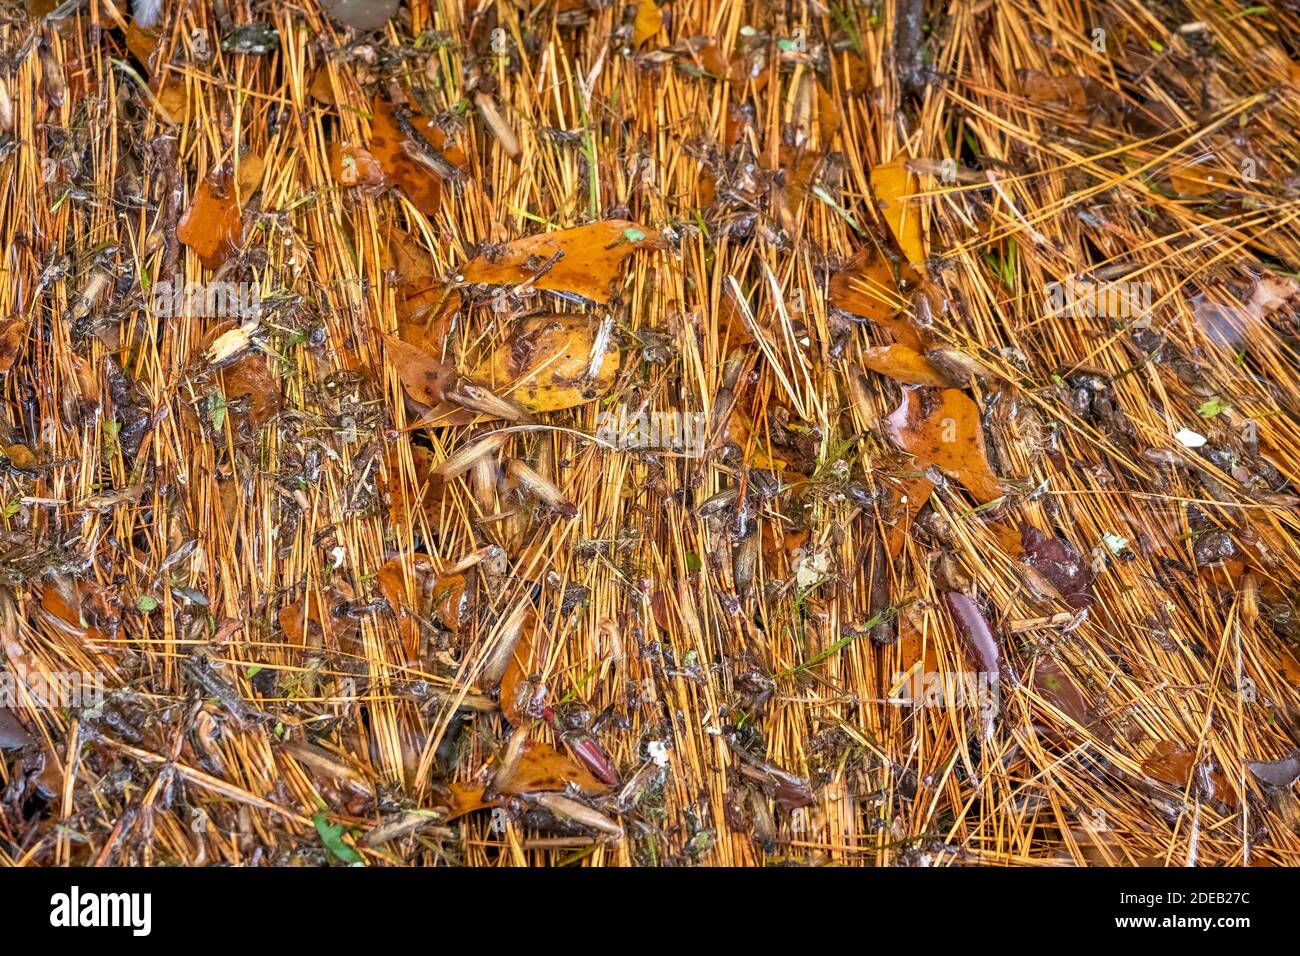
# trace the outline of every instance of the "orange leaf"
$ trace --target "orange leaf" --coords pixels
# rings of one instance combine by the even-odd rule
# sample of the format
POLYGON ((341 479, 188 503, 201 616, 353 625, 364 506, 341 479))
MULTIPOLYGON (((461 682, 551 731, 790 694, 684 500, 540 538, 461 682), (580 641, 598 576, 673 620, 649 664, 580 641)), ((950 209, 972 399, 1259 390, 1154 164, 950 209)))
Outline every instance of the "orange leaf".
POLYGON ((595 400, 610 390, 618 373, 619 359, 615 346, 608 342, 598 361, 599 367, 592 377, 593 353, 596 346, 591 317, 584 315, 551 315, 527 319, 516 323, 510 335, 476 370, 476 378, 490 383, 497 389, 510 388, 509 397, 533 413, 560 410, 595 400))
POLYGON ((905 198, 917 191, 917 178, 905 167, 906 160, 900 157, 891 162, 873 167, 870 173, 871 186, 884 218, 904 255, 911 264, 915 265, 925 260, 925 249, 921 231, 920 211, 905 198))
POLYGON ((213 270, 218 269, 237 252, 243 241, 243 227, 241 214, 228 173, 219 167, 200 183, 191 206, 180 219, 177 229, 177 238, 195 251, 204 266, 213 270))
POLYGON ((505 795, 533 792, 562 792, 571 785, 586 793, 598 793, 608 789, 593 774, 580 764, 543 742, 531 740, 525 743, 523 751, 512 767, 508 768, 504 778, 495 779, 492 788, 505 795))
MULTIPOLYGON (((421 146, 410 138, 399 124, 393 105, 381 95, 374 99, 371 126, 370 153, 379 164, 390 181, 401 188, 416 208, 429 217, 435 214, 441 203, 445 178, 412 156, 421 155, 421 146)), ((448 145, 447 136, 435 124, 433 120, 412 110, 409 122, 414 132, 441 156, 449 170, 459 171, 467 164, 465 153, 458 146, 448 145)))
POLYGON ((633 31, 633 47, 640 47, 660 30, 663 18, 660 10, 653 0, 640 0, 636 13, 633 31))
POLYGON ((855 253, 830 279, 828 294, 830 304, 840 310, 869 319, 887 330, 898 343, 918 351, 924 347, 921 337, 902 310, 906 306, 908 294, 921 285, 921 276, 907 263, 892 264, 880 250, 873 246, 867 246, 855 253))
POLYGON ((1003 494, 988 462, 978 406, 960 390, 950 388, 937 390, 905 385, 901 404, 886 421, 890 436, 898 445, 925 465, 934 464, 961 483, 983 504, 1003 494))
POLYGON ((360 186, 365 193, 372 195, 382 191, 387 184, 383 169, 378 161, 367 151, 359 147, 342 145, 334 141, 329 148, 329 157, 331 176, 336 182, 348 187, 360 186))
POLYGON ((12 366, 18 355, 26 336, 28 328, 28 319, 21 315, 14 315, 0 322, 0 373, 7 372, 12 366))
POLYGON ((557 232, 543 233, 519 239, 480 255, 465 266, 463 276, 467 283, 516 286, 533 279, 542 267, 559 253, 559 257, 534 283, 535 288, 573 293, 605 305, 610 301, 610 285, 621 276, 623 261, 633 252, 662 245, 659 234, 626 220, 601 221, 557 232))
POLYGON ((945 379, 923 355, 911 348, 901 345, 867 348, 862 352, 862 362, 865 367, 905 384, 943 387, 949 384, 945 379))

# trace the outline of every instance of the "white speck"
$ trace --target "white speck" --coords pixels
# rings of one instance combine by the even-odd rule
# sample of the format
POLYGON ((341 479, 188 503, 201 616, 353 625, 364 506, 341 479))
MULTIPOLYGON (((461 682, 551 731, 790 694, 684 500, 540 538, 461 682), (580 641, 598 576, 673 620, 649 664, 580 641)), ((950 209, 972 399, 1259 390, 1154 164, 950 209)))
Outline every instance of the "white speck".
POLYGON ((1207 439, 1202 435, 1184 427, 1176 433, 1175 438, 1184 446, 1190 448, 1198 448, 1206 444, 1207 439))
POLYGON ((647 743, 647 751, 650 758, 656 765, 662 768, 667 766, 669 762, 669 758, 667 749, 661 741, 654 740, 647 743))
POLYGON ((336 569, 342 565, 346 554, 346 549, 342 546, 337 546, 330 551, 333 561, 333 568, 336 569))

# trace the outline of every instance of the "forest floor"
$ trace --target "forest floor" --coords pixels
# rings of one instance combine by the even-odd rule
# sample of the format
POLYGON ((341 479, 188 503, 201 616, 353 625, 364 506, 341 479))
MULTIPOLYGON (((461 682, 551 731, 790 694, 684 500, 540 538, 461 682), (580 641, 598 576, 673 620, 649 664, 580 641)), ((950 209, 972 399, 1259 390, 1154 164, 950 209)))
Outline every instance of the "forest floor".
POLYGON ((0 865, 1300 865, 1300 384, 1300 10, 1294 3, 834 0, 806 2, 541 0, 535 3, 167 1, 151 30, 109 0, 0 5, 0 865))

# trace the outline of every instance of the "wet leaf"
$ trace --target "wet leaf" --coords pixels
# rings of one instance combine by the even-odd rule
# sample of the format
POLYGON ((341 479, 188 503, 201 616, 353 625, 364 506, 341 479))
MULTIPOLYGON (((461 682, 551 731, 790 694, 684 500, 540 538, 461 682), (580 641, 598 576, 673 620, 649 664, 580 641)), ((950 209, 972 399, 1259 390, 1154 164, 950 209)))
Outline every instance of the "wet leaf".
POLYGON ((217 168, 199 184, 190 207, 181 218, 177 227, 177 239, 195 251, 205 268, 217 270, 240 249, 243 241, 243 229, 242 218, 231 179, 225 168, 217 168))
POLYGON ((429 118, 412 109, 409 122, 418 139, 414 140, 400 127, 393 104, 383 96, 377 96, 373 102, 369 152, 378 163, 391 183, 401 188, 413 205, 428 217, 434 215, 440 207, 448 176, 435 172, 431 166, 414 158, 428 148, 441 157, 447 173, 458 175, 468 162, 463 150, 449 142, 448 136, 429 118))
POLYGON ((1089 563, 1067 542, 1057 537, 1049 537, 1030 525, 1025 525, 1021 530, 1022 560, 1040 574, 1059 594, 1066 603, 1075 608, 1089 607, 1093 600, 1092 589, 1093 573, 1089 563))
POLYGON ((1049 704, 1081 726, 1087 727, 1091 719, 1090 710, 1080 688, 1063 666, 1055 658, 1046 657, 1038 661, 1034 668, 1033 685, 1035 692, 1044 698, 1049 704))
POLYGON ((395 302, 399 338, 436 358, 442 356, 447 348, 453 320, 461 305, 461 295, 433 275, 429 253, 410 236, 395 230, 390 234, 389 253, 397 278, 395 302))
POLYGON ((916 476, 888 481, 885 486, 890 496, 890 502, 885 519, 888 523, 886 545, 890 557, 897 557, 901 551, 917 515, 928 501, 935 485, 925 476, 916 476))
POLYGON ((263 22, 254 22, 235 26, 222 36, 221 45, 222 50, 228 53, 255 56, 265 55, 278 49, 280 42, 279 34, 274 26, 263 22))
POLYGON ((16 359, 26 337, 28 326, 28 321, 26 317, 21 315, 14 315, 0 322, 0 375, 8 371, 16 359))
POLYGON ((921 336, 910 320, 902 311, 907 306, 907 297, 921 282, 921 276, 907 263, 892 264, 878 248, 867 246, 859 250, 831 277, 827 298, 832 306, 850 314, 867 318, 886 329, 897 343, 917 351, 924 349, 921 336))
POLYGON ((619 359, 615 345, 607 340, 603 351, 593 358, 597 345, 591 317, 583 315, 554 315, 527 319, 515 324, 508 338, 489 355, 475 371, 475 378, 488 384, 532 412, 547 412, 569 408, 598 399, 609 391, 618 375, 619 359))
POLYGON ((582 765, 544 742, 531 740, 524 745, 522 753, 503 779, 494 779, 493 788, 504 795, 535 792, 562 792, 572 786, 585 793, 600 793, 608 788, 582 765))
POLYGON ((890 162, 872 167, 870 175, 871 185, 883 217, 908 262, 915 265, 925 260, 925 250, 922 236, 920 213, 915 201, 904 198, 918 192, 918 179, 906 168, 906 158, 898 158, 890 162))
POLYGON ((1256 778, 1267 786, 1277 788, 1287 788, 1293 785, 1300 776, 1300 749, 1287 757, 1272 761, 1262 762, 1255 762, 1247 761, 1246 766, 1256 778))
POLYGON ((922 467, 932 463, 965 486, 982 504, 1002 496, 1001 489, 989 466, 978 406, 962 391, 955 389, 938 390, 905 385, 901 404, 886 421, 889 435, 902 449, 915 456, 922 467))
POLYGON ((610 301, 610 285, 621 277, 624 260, 634 252, 657 248, 663 243, 659 234, 628 220, 613 219, 601 221, 569 229, 530 236, 485 251, 465 266, 462 273, 466 283, 516 286, 534 279, 541 270, 546 270, 532 282, 536 288, 576 294, 605 305, 610 301), (627 232, 634 229, 644 236, 638 240, 630 239, 627 232))
POLYGON ((372 31, 381 29, 396 11, 399 5, 399 0, 322 0, 322 6, 332 20, 342 25, 361 31, 372 31))
POLYGON ((1213 193, 1230 185, 1229 176, 1208 162, 1180 163, 1170 168, 1169 175, 1174 190, 1183 196, 1200 197, 1213 193))
POLYGON ((13 712, 8 707, 0 707, 0 751, 20 749, 35 742, 33 737, 29 734, 13 712))
POLYGON ((335 142, 330 144, 329 153, 330 170, 332 178, 343 186, 352 187, 360 187, 365 194, 374 195, 382 191, 388 184, 380 163, 367 151, 359 147, 342 145, 335 142))
POLYGON ((476 419, 476 414, 446 400, 445 394, 459 376, 454 366, 439 360, 422 349, 391 336, 384 336, 389 360, 408 395, 416 402, 429 407, 427 418, 430 423, 440 425, 468 424, 476 419))
MULTIPOLYGON (((1161 741, 1156 744, 1153 754, 1142 761, 1142 769, 1148 776, 1181 790, 1187 787, 1194 770, 1195 753, 1171 741, 1161 741)), ((1218 771, 1213 771, 1209 778, 1212 798, 1229 807, 1236 807, 1238 802, 1237 795, 1225 777, 1218 771)), ((1199 788, 1193 788, 1194 793, 1199 788)))
POLYGON ((1085 110, 1087 106, 1087 96, 1084 84, 1080 77, 1073 75, 1053 75, 1036 69, 1027 69, 1020 72, 1021 87, 1027 99, 1035 103, 1056 105, 1077 112, 1085 110))
POLYGON ((949 384, 943 375, 922 355, 913 349, 898 344, 888 346, 867 348, 862 351, 862 363, 866 368, 894 379, 905 384, 944 387, 949 384))
POLYGON ((662 14, 654 0, 640 0, 637 7, 633 30, 633 47, 640 47, 657 33, 661 29, 663 19, 662 14))
POLYGON ((357 864, 362 862, 362 858, 356 849, 345 842, 342 838, 346 831, 345 827, 341 824, 332 824, 328 823, 329 815, 325 812, 316 813, 312 818, 320 838, 325 847, 339 860, 348 864, 357 864))

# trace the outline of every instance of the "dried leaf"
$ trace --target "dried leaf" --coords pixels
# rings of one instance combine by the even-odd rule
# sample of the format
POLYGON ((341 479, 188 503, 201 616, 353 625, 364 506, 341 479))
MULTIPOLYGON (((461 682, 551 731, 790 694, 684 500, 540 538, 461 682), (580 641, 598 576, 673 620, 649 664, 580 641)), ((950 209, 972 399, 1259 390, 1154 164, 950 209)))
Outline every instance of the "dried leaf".
POLYGON ((925 250, 921 232, 921 220, 919 211, 912 201, 905 199, 918 190, 918 179, 906 168, 906 158, 898 158, 890 162, 873 167, 870 174, 871 186, 884 218, 909 263, 915 265, 925 260, 925 250))
POLYGON ((902 449, 915 456, 923 467, 932 463, 961 483, 983 504, 1003 495, 1001 489, 989 466, 978 406, 962 391, 955 389, 936 390, 905 385, 900 406, 891 414, 886 423, 890 436, 902 449))
POLYGON ((486 251, 467 264, 462 271, 465 283, 518 286, 535 278, 535 288, 572 293, 602 304, 610 302, 610 285, 622 276, 623 261, 634 252, 658 247, 663 243, 659 234, 633 222, 615 219, 601 221, 565 230, 529 236, 486 251))
POLYGON ((522 752, 512 766, 508 768, 504 779, 499 778, 493 781, 493 789, 504 795, 537 792, 563 792, 571 785, 586 793, 599 793, 608 788, 582 765, 543 742, 530 739, 525 745, 522 752))

